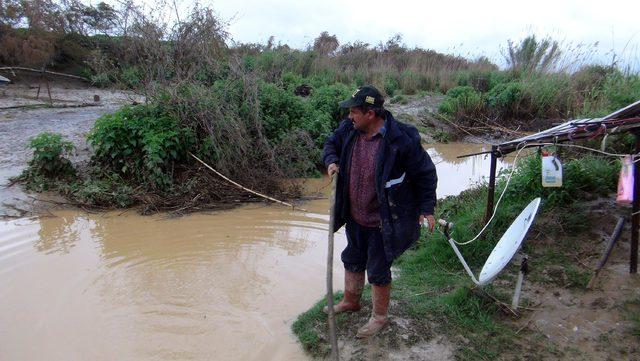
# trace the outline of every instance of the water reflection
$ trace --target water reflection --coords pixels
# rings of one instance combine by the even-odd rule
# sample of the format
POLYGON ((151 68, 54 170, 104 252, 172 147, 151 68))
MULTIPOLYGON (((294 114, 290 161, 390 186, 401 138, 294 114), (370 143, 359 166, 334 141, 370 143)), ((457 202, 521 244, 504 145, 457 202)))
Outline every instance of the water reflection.
MULTIPOLYGON (((436 166, 438 175, 438 184, 437 195, 439 199, 451 195, 456 195, 474 185, 487 180, 490 168, 490 157, 488 154, 472 156, 463 158, 458 158, 458 156, 474 153, 482 152, 490 150, 490 146, 485 146, 474 144, 451 143, 447 144, 439 144, 434 147, 430 147, 430 145, 424 145, 436 166)), ((509 165, 509 160, 499 159, 497 165, 498 171, 509 165)))

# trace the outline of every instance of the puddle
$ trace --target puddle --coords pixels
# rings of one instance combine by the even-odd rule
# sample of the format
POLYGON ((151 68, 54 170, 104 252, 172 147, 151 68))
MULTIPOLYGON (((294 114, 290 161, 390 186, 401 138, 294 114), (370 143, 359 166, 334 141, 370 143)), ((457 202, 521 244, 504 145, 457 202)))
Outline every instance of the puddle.
MULTIPOLYGON (((155 360, 216 359, 227 360, 274 360, 307 358, 290 331, 290 326, 297 315, 323 296, 325 290, 327 198, 304 203, 308 213, 299 212, 275 205, 251 205, 229 211, 207 214, 194 214, 169 220, 160 216, 139 216, 134 211, 91 214, 79 211, 56 211, 53 217, 0 221, 0 360, 57 360, 80 359, 155 360)), ((456 194, 488 174, 489 156, 479 156, 457 160, 456 155, 481 151, 481 146, 456 143, 429 149, 440 173, 438 197, 456 194)), ((335 267, 335 289, 342 289, 342 268, 339 255, 347 242, 342 230, 336 236, 335 267)), ((309 180, 307 189, 318 189, 327 184, 327 179, 309 180)))

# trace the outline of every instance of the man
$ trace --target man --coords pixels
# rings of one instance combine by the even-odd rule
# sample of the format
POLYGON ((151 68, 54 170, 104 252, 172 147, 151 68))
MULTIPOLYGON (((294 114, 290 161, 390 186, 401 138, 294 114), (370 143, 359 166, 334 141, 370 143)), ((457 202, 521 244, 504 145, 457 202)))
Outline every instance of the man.
POLYGON ((335 209, 335 232, 345 224, 348 243, 341 256, 345 269, 345 287, 344 298, 333 308, 336 313, 361 310, 360 299, 364 285, 365 271, 372 286, 372 315, 368 322, 358 330, 357 337, 367 337, 375 334, 388 324, 387 314, 391 287, 391 266, 393 261, 417 240, 423 223, 432 231, 435 225, 433 214, 436 201, 436 190, 437 178, 435 166, 421 144, 419 133, 414 127, 396 121, 388 110, 383 109, 384 98, 374 86, 364 86, 356 91, 350 98, 340 103, 340 107, 349 109, 349 120, 344 120, 324 145, 323 160, 330 175, 338 173, 335 209))

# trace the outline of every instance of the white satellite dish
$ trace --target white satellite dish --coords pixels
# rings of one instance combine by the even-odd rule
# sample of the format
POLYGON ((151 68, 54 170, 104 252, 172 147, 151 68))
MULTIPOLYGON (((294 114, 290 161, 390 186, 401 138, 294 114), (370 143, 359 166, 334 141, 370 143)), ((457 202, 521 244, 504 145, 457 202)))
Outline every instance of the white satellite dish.
POLYGON ((536 198, 523 210, 506 231, 496 245, 485 263, 477 279, 462 256, 453 239, 449 238, 448 240, 454 251, 475 284, 482 286, 491 282, 504 268, 509 263, 520 247, 524 238, 530 227, 537 213, 541 199, 536 198))

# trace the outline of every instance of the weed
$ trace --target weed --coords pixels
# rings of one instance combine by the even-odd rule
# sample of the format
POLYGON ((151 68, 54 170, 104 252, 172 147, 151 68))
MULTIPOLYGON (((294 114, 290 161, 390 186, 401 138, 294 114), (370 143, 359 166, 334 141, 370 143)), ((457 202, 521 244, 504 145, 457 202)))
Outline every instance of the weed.
POLYGON ((45 132, 29 139, 28 146, 33 152, 32 158, 28 163, 27 167, 17 179, 24 182, 27 189, 38 191, 48 190, 53 187, 53 183, 57 180, 74 178, 75 174, 75 170, 67 157, 74 148, 72 143, 63 139, 62 135, 55 133, 45 132))
POLYGON ((446 143, 450 142, 452 139, 452 135, 444 130, 438 129, 439 130, 435 130, 432 134, 433 137, 437 142, 446 143))

